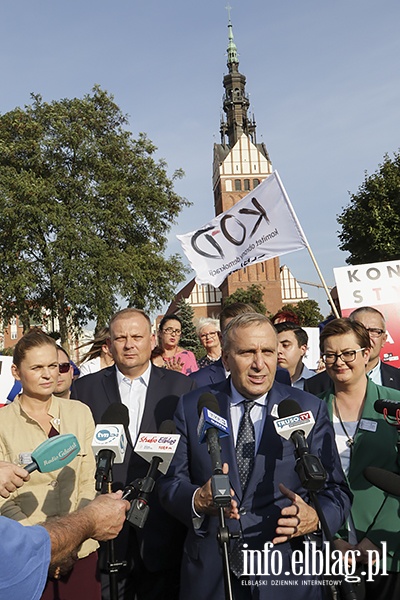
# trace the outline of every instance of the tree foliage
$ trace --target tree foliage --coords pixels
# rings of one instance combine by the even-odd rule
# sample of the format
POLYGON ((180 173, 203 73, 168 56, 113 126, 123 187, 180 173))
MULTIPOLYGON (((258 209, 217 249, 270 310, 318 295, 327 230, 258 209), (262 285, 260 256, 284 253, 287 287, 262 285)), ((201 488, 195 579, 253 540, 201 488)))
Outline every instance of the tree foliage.
POLYGON ((223 302, 224 307, 225 306, 238 302, 252 304, 257 312, 266 315, 266 307, 263 301, 263 290, 261 285, 253 284, 246 289, 239 288, 233 293, 226 298, 223 302))
POLYGON ((182 332, 180 341, 180 345, 184 348, 191 351, 197 355, 200 345, 194 324, 194 311, 191 305, 186 302, 184 298, 181 298, 177 305, 178 311, 177 311, 182 322, 182 332))
POLYGON ((400 257, 400 152, 394 154, 393 160, 386 154, 383 162, 372 176, 365 173, 364 183, 359 187, 357 194, 351 194, 350 205, 344 209, 337 219, 342 228, 338 235, 341 242, 339 248, 351 254, 345 261, 349 264, 355 264, 396 260, 400 257))
POLYGON ((187 350, 190 350, 196 354, 200 344, 193 321, 194 317, 194 311, 192 307, 184 298, 181 298, 177 305, 177 312, 182 322, 182 333, 180 341, 180 345, 187 350))
POLYGON ((117 307, 119 298, 136 307, 154 310, 172 297, 176 286, 183 278, 184 268, 178 256, 164 257, 168 230, 187 201, 173 192, 174 178, 182 175, 179 171, 169 180, 165 162, 154 158, 156 148, 143 133, 135 140, 126 128, 128 121, 110 95, 97 86, 81 99, 64 99, 46 104, 40 95, 32 95, 32 104, 0 115, 0 283, 3 319, 19 314, 27 328, 31 319, 37 319, 43 307, 59 320, 61 339, 65 344, 69 323, 76 328, 94 318, 99 326, 104 324, 117 307))
POLYGON ((303 327, 316 327, 324 318, 320 311, 319 305, 316 301, 311 299, 307 299, 296 304, 285 304, 281 310, 284 311, 289 310, 296 314, 299 318, 300 324, 303 327))

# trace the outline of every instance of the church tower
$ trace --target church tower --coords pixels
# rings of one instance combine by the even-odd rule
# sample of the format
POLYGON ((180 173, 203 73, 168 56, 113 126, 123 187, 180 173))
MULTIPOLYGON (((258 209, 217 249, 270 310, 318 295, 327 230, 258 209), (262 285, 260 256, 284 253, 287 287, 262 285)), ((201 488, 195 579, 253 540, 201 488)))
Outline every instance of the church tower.
MULTIPOLYGON (((249 116, 250 102, 245 90, 246 77, 240 73, 237 49, 234 40, 231 20, 229 15, 228 26, 228 37, 227 60, 228 74, 223 77, 224 92, 223 99, 223 114, 220 125, 221 144, 214 144, 213 173, 213 187, 215 216, 229 209, 258 185, 272 173, 272 165, 264 143, 257 143, 255 115, 249 116)), ((264 291, 264 302, 270 314, 276 312, 282 307, 282 299, 279 258, 275 258, 242 269, 227 277, 220 287, 223 297, 230 295, 239 288, 245 289, 254 284, 261 285, 264 291)))

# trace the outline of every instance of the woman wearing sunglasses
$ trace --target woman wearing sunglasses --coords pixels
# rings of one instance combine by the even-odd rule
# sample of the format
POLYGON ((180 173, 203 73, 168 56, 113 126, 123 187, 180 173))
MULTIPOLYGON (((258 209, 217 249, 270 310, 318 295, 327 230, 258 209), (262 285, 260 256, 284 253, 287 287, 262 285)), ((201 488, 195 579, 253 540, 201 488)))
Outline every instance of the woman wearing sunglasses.
MULTIPOLYGON (((61 434, 72 433, 77 437, 80 447, 79 455, 68 465, 58 471, 47 473, 33 472, 25 485, 0 503, 0 510, 2 515, 18 521, 25 525, 34 525, 45 521, 49 518, 65 515, 87 504, 95 495, 94 477, 95 463, 91 446, 94 430, 94 422, 89 408, 81 402, 55 396, 59 375, 70 367, 65 357, 59 362, 55 341, 39 329, 33 329, 18 342, 14 350, 12 370, 14 377, 22 383, 22 392, 12 403, 1 409, 0 428, 0 460, 9 461, 23 466, 31 462, 31 452, 47 439, 61 434)), ((58 565, 48 581, 42 596, 43 600, 101 600, 101 591, 97 571, 97 542, 88 539, 81 547, 76 557, 67 564, 58 565)))
POLYGON ((326 325, 320 335, 320 348, 327 372, 332 382, 331 389, 318 396, 327 402, 335 433, 336 441, 343 469, 354 497, 350 518, 344 526, 336 545, 343 553, 349 550, 358 550, 357 561, 361 571, 365 571, 370 551, 382 552, 382 541, 387 543, 387 568, 389 575, 377 575, 372 582, 365 581, 365 598, 369 600, 388 600, 400 598, 400 535, 399 500, 390 496, 368 483, 363 474, 364 469, 371 465, 393 472, 399 472, 397 448, 398 435, 396 428, 389 425, 383 416, 374 410, 374 402, 379 399, 392 399, 400 402, 400 391, 376 385, 366 376, 366 367, 369 358, 371 345, 368 330, 360 323, 346 319, 335 319, 326 325))

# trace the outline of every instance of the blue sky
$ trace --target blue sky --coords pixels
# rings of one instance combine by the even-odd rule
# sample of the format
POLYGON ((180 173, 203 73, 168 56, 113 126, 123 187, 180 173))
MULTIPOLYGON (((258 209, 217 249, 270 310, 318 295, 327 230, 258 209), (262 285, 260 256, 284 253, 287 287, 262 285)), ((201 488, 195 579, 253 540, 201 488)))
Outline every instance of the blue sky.
MULTIPOLYGON (((230 0, 234 35, 239 54, 240 70, 247 78, 247 90, 257 122, 257 139, 266 143, 273 165, 279 173, 328 285, 333 283, 333 267, 344 266, 346 255, 338 250, 336 217, 349 202, 348 192, 356 192, 366 172, 374 173, 386 152, 391 155, 400 148, 399 108, 400 104, 400 3, 396 0, 302 0, 279 0, 230 0)), ((3 0, 0 6, 1 114, 30 102, 30 92, 40 93, 46 101, 84 95, 96 84, 112 93, 123 112, 128 114, 132 133, 145 132, 158 148, 158 157, 166 159, 170 176, 177 167, 183 169, 187 176, 175 186, 177 191, 194 204, 185 209, 171 232, 169 250, 182 252, 174 235, 192 230, 213 218, 211 171, 213 143, 220 141, 219 124, 223 90, 222 79, 226 69, 227 27, 226 0, 173 0, 169 2, 124 0, 3 0)), ((306 250, 281 257, 299 280, 318 282, 317 275, 306 250)), ((319 302, 326 313, 324 293, 305 286, 306 291, 319 302)))

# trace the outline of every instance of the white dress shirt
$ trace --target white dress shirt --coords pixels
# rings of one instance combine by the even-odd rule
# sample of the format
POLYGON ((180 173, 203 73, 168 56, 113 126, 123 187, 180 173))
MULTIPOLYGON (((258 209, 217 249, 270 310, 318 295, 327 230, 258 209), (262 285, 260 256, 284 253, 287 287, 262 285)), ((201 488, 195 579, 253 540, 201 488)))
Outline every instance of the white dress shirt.
POLYGON ((133 380, 123 375, 120 370, 116 367, 117 382, 122 403, 128 408, 129 414, 129 430, 133 446, 135 444, 140 431, 140 427, 144 412, 146 396, 148 387, 151 370, 151 363, 149 362, 148 368, 141 376, 133 380))

